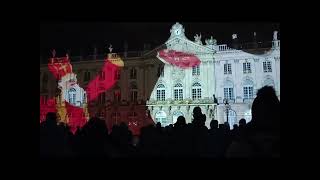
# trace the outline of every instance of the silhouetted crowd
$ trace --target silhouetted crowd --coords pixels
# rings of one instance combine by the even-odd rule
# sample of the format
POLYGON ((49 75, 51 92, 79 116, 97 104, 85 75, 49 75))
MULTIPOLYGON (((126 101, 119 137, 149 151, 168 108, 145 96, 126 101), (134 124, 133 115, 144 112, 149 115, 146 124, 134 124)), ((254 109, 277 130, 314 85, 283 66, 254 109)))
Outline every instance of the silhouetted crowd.
POLYGON ((109 133, 105 121, 98 118, 91 118, 82 128, 78 128, 75 134, 72 134, 69 127, 65 124, 57 124, 57 118, 55 113, 48 113, 46 120, 40 124, 40 158, 62 157, 81 158, 124 158, 147 157, 190 157, 219 158, 264 157, 280 157, 280 102, 277 97, 273 88, 267 86, 260 89, 252 105, 252 119, 248 124, 244 118, 239 121, 239 125, 234 125, 231 131, 228 123, 218 124, 218 120, 211 120, 209 129, 205 126, 206 118, 205 114, 202 114, 200 107, 195 107, 193 111, 193 119, 191 123, 187 123, 183 116, 178 117, 177 122, 168 126, 164 127, 159 123, 141 128, 139 136, 133 136, 127 125, 123 123, 113 126, 111 133, 109 133))

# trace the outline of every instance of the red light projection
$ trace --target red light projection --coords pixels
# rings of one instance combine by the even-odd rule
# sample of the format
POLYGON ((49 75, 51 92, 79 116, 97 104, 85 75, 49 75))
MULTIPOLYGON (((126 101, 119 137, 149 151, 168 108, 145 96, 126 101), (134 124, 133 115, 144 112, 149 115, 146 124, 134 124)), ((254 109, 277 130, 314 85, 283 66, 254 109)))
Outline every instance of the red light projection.
POLYGON ((197 66, 200 64, 200 60, 199 59, 196 55, 189 53, 182 52, 173 50, 164 49, 164 50, 159 51, 157 56, 160 60, 164 61, 173 65, 181 68, 184 69, 191 67, 197 66))
POLYGON ((102 71, 103 74, 104 72, 105 78, 103 81, 99 76, 97 76, 92 80, 89 83, 86 89, 86 91, 88 95, 88 102, 92 101, 98 97, 98 95, 106 91, 112 87, 117 81, 117 76, 116 78, 117 72, 118 70, 119 72, 119 67, 116 65, 107 60, 106 59, 103 67, 101 71, 102 71))
POLYGON ((40 123, 44 121, 48 112, 57 112, 55 99, 54 98, 50 99, 48 99, 44 96, 40 96, 40 123))
POLYGON ((58 58, 51 58, 49 64, 48 62, 48 67, 49 71, 53 74, 56 79, 59 80, 63 77, 70 73, 72 73, 72 65, 70 63, 68 55, 66 57, 58 58))
POLYGON ((68 124, 72 133, 75 133, 77 129, 77 127, 83 127, 87 121, 87 119, 85 115, 84 108, 74 106, 67 102, 66 103, 66 109, 68 114, 68 118, 69 118, 68 124))
POLYGON ((110 56, 104 60, 104 64, 100 72, 104 74, 103 80, 100 76, 97 76, 87 84, 89 85, 85 89, 85 92, 77 83, 76 74, 74 74, 72 70, 72 66, 69 60, 68 54, 66 57, 59 58, 51 57, 48 66, 49 70, 59 82, 59 88, 61 91, 60 97, 55 97, 51 99, 47 100, 44 96, 40 96, 40 122, 44 121, 47 113, 50 112, 56 112, 60 120, 61 121, 68 124, 70 127, 72 132, 75 133, 77 127, 83 127, 88 120, 90 116, 87 106, 83 105, 83 101, 89 103, 94 100, 102 93, 110 89, 116 83, 118 79, 117 77, 120 67, 123 67, 123 63, 121 59, 115 56, 110 56), (72 89, 74 93, 71 97, 65 93, 72 89), (61 98, 61 101, 57 102, 55 98, 61 98))

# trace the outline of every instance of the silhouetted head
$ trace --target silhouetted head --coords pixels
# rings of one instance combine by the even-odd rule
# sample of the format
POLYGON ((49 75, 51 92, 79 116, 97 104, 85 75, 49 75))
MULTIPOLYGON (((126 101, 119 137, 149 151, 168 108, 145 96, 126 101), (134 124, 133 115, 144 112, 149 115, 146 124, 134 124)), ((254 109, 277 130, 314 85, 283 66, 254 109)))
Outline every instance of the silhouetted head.
POLYGON ((193 110, 193 114, 194 118, 196 116, 198 116, 202 114, 201 108, 199 107, 195 107, 193 110))
POLYGON ((186 121, 184 117, 183 116, 179 116, 177 119, 177 122, 175 124, 175 128, 177 126, 178 127, 185 126, 186 125, 186 121))
POLYGON ((128 127, 125 122, 121 122, 120 124, 120 128, 124 129, 128 129, 128 127))
POLYGON ((246 124, 246 120, 242 118, 242 119, 239 120, 239 127, 244 127, 246 124))
POLYGON ((161 128, 161 123, 159 122, 157 122, 156 126, 157 128, 161 128))
POLYGON ((252 119, 251 124, 255 126, 255 127, 270 128, 276 128, 276 129, 280 128, 280 102, 277 97, 274 89, 270 86, 266 86, 258 90, 257 95, 257 96, 253 102, 252 107, 252 119))
POLYGON ((88 130, 91 132, 98 133, 96 132, 103 133, 107 133, 108 131, 107 127, 104 120, 99 119, 101 118, 94 117, 90 119, 89 118, 87 129, 88 127, 87 131, 88 130))
POLYGON ((216 120, 212 120, 210 123, 210 128, 213 129, 217 129, 218 127, 218 121, 216 120))
POLYGON ((57 116, 55 112, 48 112, 46 116, 46 122, 50 124, 57 124, 57 116))
POLYGON ((234 130, 237 130, 238 129, 238 125, 236 124, 234 124, 233 127, 234 130))

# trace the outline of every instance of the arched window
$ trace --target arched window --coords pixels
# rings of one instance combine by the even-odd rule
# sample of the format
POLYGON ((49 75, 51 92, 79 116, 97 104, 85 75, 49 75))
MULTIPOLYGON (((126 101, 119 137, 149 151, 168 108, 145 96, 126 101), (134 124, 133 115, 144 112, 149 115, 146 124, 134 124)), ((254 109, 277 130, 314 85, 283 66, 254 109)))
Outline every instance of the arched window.
POLYGON ((263 85, 266 86, 270 86, 274 87, 274 82, 272 78, 271 77, 267 77, 264 81, 263 85))
POLYGON ((163 111, 159 111, 155 114, 156 122, 160 122, 163 127, 168 125, 170 124, 168 120, 167 121, 167 116, 165 112, 163 111))
POLYGON ((233 100, 234 98, 234 90, 232 81, 229 80, 225 82, 224 87, 224 98, 226 99, 233 100))
POLYGON ((229 113, 225 112, 225 121, 226 123, 228 119, 228 121, 230 126, 230 129, 233 129, 233 125, 236 124, 238 124, 237 120, 237 116, 235 111, 231 109, 227 112, 229 113), (227 119, 227 115, 228 113, 228 117, 227 119))
POLYGON ((183 88, 182 84, 179 83, 175 85, 174 88, 174 100, 183 100, 183 88))
POLYGON ((159 84, 157 87, 156 96, 157 101, 165 101, 165 86, 163 84, 159 84))
POLYGON ((197 82, 198 83, 194 83, 192 86, 192 98, 193 100, 197 99, 201 99, 201 90, 202 92, 201 88, 201 84, 197 82))
POLYGON ((69 97, 68 100, 69 98, 69 103, 75 105, 76 103, 76 89, 72 88, 70 90, 69 88, 68 97, 69 97))
POLYGON ((243 86, 243 98, 246 99, 252 99, 253 97, 253 82, 250 80, 248 79, 244 81, 243 86))

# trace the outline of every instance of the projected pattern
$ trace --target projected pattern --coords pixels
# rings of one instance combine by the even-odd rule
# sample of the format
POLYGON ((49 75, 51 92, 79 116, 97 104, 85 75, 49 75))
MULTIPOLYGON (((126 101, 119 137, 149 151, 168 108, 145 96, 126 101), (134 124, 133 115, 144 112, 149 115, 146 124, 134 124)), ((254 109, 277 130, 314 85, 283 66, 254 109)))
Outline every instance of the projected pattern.
POLYGON ((108 58, 105 59, 104 64, 101 70, 101 74, 104 74, 105 78, 102 80, 98 75, 92 80, 90 81, 85 89, 82 88, 78 85, 76 75, 72 71, 72 66, 70 63, 68 55, 62 58, 51 58, 48 67, 49 70, 54 76, 58 81, 58 87, 61 92, 57 97, 52 98, 47 101, 51 103, 44 105, 41 103, 45 97, 40 97, 40 122, 44 120, 44 115, 48 112, 56 112, 58 115, 60 121, 66 123, 71 127, 71 131, 74 133, 78 127, 82 127, 88 120, 90 116, 88 111, 87 104, 94 100, 102 93, 108 90, 115 84, 117 80, 116 75, 118 74, 119 68, 124 66, 123 61, 115 54, 108 54, 108 58))

